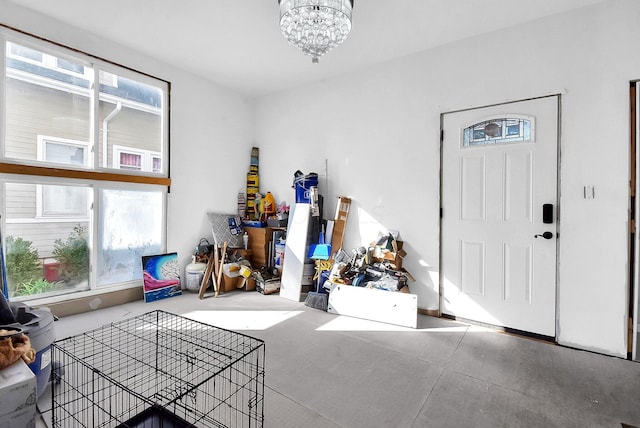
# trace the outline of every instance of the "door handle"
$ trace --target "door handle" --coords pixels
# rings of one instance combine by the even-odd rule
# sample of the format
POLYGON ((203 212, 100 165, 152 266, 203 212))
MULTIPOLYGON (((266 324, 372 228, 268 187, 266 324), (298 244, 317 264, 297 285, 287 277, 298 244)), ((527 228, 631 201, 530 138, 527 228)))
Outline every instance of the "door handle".
POLYGON ((552 239, 554 235, 552 232, 548 231, 547 231, 542 234, 538 234, 534 235, 534 238, 542 237, 543 238, 549 240, 547 239, 552 239))

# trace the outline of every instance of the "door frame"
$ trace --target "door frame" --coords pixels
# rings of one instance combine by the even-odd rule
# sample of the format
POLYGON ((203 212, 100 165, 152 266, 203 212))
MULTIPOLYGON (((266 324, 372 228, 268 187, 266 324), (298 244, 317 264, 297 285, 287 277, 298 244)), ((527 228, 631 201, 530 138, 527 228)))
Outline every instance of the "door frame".
POLYGON ((638 184, 640 172, 637 167, 640 161, 638 146, 640 117, 638 109, 640 102, 640 80, 630 81, 629 104, 630 120, 629 151, 629 204, 628 211, 629 215, 628 222, 628 263, 629 267, 628 276, 628 312, 627 335, 627 360, 638 360, 638 320, 639 304, 638 300, 639 294, 640 273, 638 271, 640 253, 639 249, 640 242, 639 223, 637 218, 640 202, 637 197, 638 184))
MULTIPOLYGON (((444 133, 444 123, 446 115, 469 111, 501 106, 547 98, 557 98, 557 104, 556 109, 557 119, 557 184, 555 205, 556 209, 556 266, 555 309, 555 337, 551 337, 500 326, 489 326, 502 331, 537 338, 557 343, 559 331, 559 321, 560 317, 559 310, 560 272, 560 249, 561 227, 561 152, 562 108, 562 93, 553 93, 551 94, 496 103, 442 112, 440 116, 440 159, 439 182, 439 231, 438 235, 439 243, 439 298, 438 315, 456 319, 442 312, 444 295, 444 281, 442 269, 443 261, 442 241, 443 237, 443 193, 444 185, 443 181, 444 159, 443 153, 444 133)), ((483 324, 468 320, 464 320, 479 324, 483 324)))

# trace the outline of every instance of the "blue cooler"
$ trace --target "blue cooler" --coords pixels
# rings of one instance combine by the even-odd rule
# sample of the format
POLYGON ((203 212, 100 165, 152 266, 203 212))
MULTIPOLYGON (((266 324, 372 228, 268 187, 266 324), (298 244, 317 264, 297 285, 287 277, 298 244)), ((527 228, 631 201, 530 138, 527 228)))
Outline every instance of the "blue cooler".
POLYGON ((305 175, 300 174, 296 174, 294 181, 294 185, 296 194, 296 203, 311 203, 311 187, 318 187, 318 175, 315 173, 310 173, 305 175))
POLYGON ((17 322, 15 325, 21 328, 24 334, 28 336, 31 343, 31 347, 36 351, 36 360, 28 366, 36 376, 36 391, 38 398, 43 393, 50 378, 51 370, 51 347, 55 339, 53 327, 54 318, 52 313, 46 310, 33 309, 22 303, 10 303, 15 318, 17 322))

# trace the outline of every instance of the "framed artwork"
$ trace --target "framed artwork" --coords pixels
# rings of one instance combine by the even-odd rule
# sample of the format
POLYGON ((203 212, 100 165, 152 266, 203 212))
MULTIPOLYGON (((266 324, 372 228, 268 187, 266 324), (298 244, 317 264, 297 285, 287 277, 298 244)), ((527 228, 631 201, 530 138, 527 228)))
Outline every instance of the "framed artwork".
POLYGON ((166 254, 142 256, 143 280, 144 298, 146 303, 171 297, 182 294, 180 279, 180 269, 176 252, 166 254))

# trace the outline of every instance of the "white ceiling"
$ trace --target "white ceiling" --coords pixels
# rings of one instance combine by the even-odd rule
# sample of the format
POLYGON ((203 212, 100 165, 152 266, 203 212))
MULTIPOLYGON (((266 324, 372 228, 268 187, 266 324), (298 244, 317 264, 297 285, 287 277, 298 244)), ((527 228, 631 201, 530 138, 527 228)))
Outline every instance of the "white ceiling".
POLYGON ((116 0, 8 0, 18 5, 32 9, 102 37, 130 47, 145 54, 197 74, 248 96, 258 96, 328 78, 448 43, 607 0, 355 0, 352 32, 344 43, 320 59, 320 64, 312 64, 311 59, 286 42, 279 31, 279 9, 277 0, 116 0))

